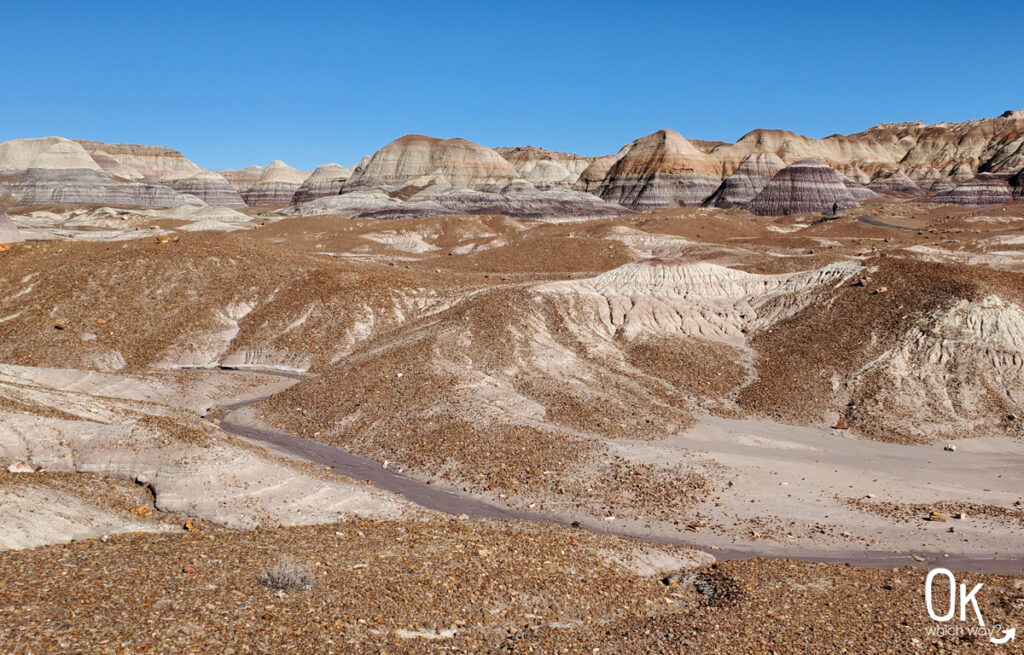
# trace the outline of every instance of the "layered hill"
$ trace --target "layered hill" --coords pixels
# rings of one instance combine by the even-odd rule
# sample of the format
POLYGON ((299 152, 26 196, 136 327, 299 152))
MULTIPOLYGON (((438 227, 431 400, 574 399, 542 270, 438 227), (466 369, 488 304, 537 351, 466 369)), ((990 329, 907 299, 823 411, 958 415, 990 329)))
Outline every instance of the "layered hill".
POLYGON ((57 136, 37 139, 19 139, 0 144, 0 195, 10 195, 13 207, 107 205, 130 207, 174 207, 185 204, 207 204, 233 208, 245 207, 245 202, 222 176, 199 166, 175 150, 157 146, 122 144, 107 144, 91 141, 74 141, 57 136))
POLYGON ((932 197, 932 202, 977 206, 1008 203, 1014 198, 1009 182, 1003 177, 989 173, 982 173, 949 190, 938 194, 932 197))
POLYGON ((883 195, 973 206, 1002 203, 1020 198, 1024 165, 1024 109, 989 118, 956 123, 887 123, 853 134, 813 138, 778 129, 756 129, 733 143, 687 139, 674 130, 660 130, 624 145, 615 156, 589 157, 528 146, 492 149, 460 138, 441 139, 417 134, 403 136, 363 159, 352 170, 330 163, 310 173, 296 170, 280 161, 218 173, 203 168, 168 147, 76 141, 55 137, 15 140, 0 144, 0 199, 8 209, 60 206, 173 207, 185 204, 204 204, 232 208, 255 207, 267 213, 291 206, 285 214, 388 218, 465 213, 503 213, 519 217, 602 216, 685 206, 746 208, 785 167, 810 159, 835 172, 848 193, 808 194, 780 178, 773 203, 758 203, 755 213, 801 208, 808 213, 829 209, 834 202, 855 204, 883 195))
POLYGON ((771 153, 759 153, 748 156, 743 162, 730 176, 726 178, 712 196, 705 201, 704 205, 724 208, 735 208, 742 207, 753 199, 775 175, 785 167, 784 163, 778 156, 771 153))
POLYGON ((289 205, 297 191, 310 176, 310 172, 299 171, 280 160, 275 160, 264 166, 251 166, 241 169, 222 172, 224 176, 238 192, 247 205, 254 207, 276 206, 289 205))
POLYGON ((179 151, 159 146, 120 144, 107 144, 89 141, 78 141, 102 169, 117 178, 125 178, 129 180, 147 180, 161 182, 182 193, 196 196, 208 204, 231 208, 244 208, 245 203, 235 189, 218 173, 204 169, 186 158, 179 151))
MULTIPOLYGON (((338 194, 298 205, 291 210, 291 214, 306 215, 331 214, 352 217, 395 218, 451 214, 504 214, 512 216, 538 218, 550 216, 605 216, 629 213, 624 207, 569 187, 567 178, 572 177, 562 165, 549 160, 519 162, 521 169, 538 180, 537 184, 525 179, 513 165, 496 151, 463 139, 440 139, 422 135, 407 135, 387 145, 356 166, 338 194)), ((527 157, 544 156, 530 151, 527 157)))
MULTIPOLYGON (((696 148, 676 131, 660 130, 626 145, 608 169, 594 192, 603 199, 633 208, 651 208, 700 204, 717 189, 722 179, 721 166, 715 159, 696 148)), ((581 175, 589 179, 595 172, 585 170, 581 175)), ((595 162, 596 166, 603 168, 604 164, 595 162)))
POLYGON ((513 165, 519 175, 539 188, 554 186, 571 186, 577 181, 581 173, 593 162, 595 158, 582 156, 571 153, 555 152, 531 146, 510 148, 496 148, 496 152, 513 165))
POLYGON ((8 196, 10 205, 18 208, 46 205, 90 205, 99 204, 148 207, 175 206, 188 203, 190 198, 163 183, 143 178, 132 179, 116 177, 101 167, 81 144, 61 137, 46 137, 37 139, 20 139, 0 143, 0 197, 8 196))
POLYGON ((880 170, 875 175, 867 184, 867 188, 880 193, 916 196, 921 195, 925 192, 901 170, 897 169, 895 170, 880 170))
MULTIPOLYGON (((577 179, 577 187, 632 208, 650 208, 705 204, 726 207, 740 206, 726 196, 734 186, 742 190, 737 197, 749 199, 750 179, 759 157, 772 155, 787 165, 811 158, 835 170, 853 184, 848 185, 859 201, 873 196, 858 185, 866 185, 869 191, 910 195, 948 191, 986 172, 1008 179, 1024 166, 1024 110, 1009 111, 996 118, 928 125, 919 122, 882 124, 859 133, 817 139, 782 130, 757 129, 733 143, 700 142, 699 146, 670 130, 663 130, 626 145, 612 160, 595 162, 577 179), (736 172, 740 174, 718 193, 719 185, 736 172)), ((955 202, 966 195, 962 193, 938 199, 942 202, 955 202)))
POLYGON ((840 209, 844 209, 856 206, 858 202, 837 172, 819 161, 809 159, 800 161, 785 167, 770 179, 752 200, 744 205, 752 213, 769 216, 813 212, 829 209, 836 206, 840 209))
POLYGON ((463 139, 441 139, 415 134, 401 137, 374 153, 368 161, 357 166, 345 188, 346 192, 360 189, 375 188, 394 191, 407 187, 443 186, 498 193, 520 177, 511 164, 495 151, 463 139))
POLYGON ((351 170, 335 163, 321 165, 309 175, 295 192, 291 200, 291 204, 300 204, 323 197, 338 195, 341 191, 345 183, 351 176, 351 170))

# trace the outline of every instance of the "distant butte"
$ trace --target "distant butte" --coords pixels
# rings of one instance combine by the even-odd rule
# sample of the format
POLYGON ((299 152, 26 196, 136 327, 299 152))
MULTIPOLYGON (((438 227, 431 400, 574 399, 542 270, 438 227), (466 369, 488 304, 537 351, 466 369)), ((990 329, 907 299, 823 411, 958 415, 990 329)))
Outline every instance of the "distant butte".
POLYGON ((755 213, 829 210, 833 203, 851 207, 880 195, 971 206, 1007 202, 1024 194, 1024 110, 1012 110, 990 119, 927 125, 920 122, 884 123, 854 134, 815 139, 784 130, 758 128, 732 143, 691 139, 665 128, 626 144, 614 155, 591 157, 528 146, 492 149, 460 138, 441 139, 419 134, 402 136, 350 168, 328 163, 311 172, 299 171, 280 161, 217 173, 201 167, 171 148, 67 140, 59 137, 15 140, 0 144, 0 193, 9 209, 97 206, 171 208, 185 205, 282 210, 288 215, 332 214, 349 217, 388 218, 470 213, 499 213, 523 218, 603 216, 684 206, 748 209, 755 213), (828 193, 809 190, 796 175, 808 175, 832 188, 828 193), (753 202, 773 181, 770 201, 753 202), (795 163, 811 160, 819 164, 789 169, 795 163))

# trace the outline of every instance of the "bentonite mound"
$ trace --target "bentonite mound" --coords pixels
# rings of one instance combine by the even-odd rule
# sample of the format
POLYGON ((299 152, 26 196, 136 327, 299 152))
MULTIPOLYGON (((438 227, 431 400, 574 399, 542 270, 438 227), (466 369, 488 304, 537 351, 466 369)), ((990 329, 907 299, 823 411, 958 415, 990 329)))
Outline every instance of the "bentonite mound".
POLYGON ((9 244, 23 241, 18 229, 6 212, 0 206, 0 244, 9 244))
POLYGON ((633 142, 620 151, 617 161, 612 165, 597 191, 597 195, 608 201, 636 209, 643 209, 699 205, 717 189, 721 182, 721 167, 711 156, 699 150, 677 132, 670 130, 660 130, 633 142))
POLYGON ((989 173, 982 173, 950 190, 938 194, 932 197, 931 201, 937 203, 977 206, 1011 202, 1013 198, 1009 184, 1006 179, 989 173))
POLYGON ((78 142, 58 137, 47 137, 35 139, 19 139, 0 144, 0 194, 10 194, 18 207, 50 205, 103 205, 149 207, 172 207, 205 201, 230 206, 242 206, 241 199, 221 177, 192 163, 176 151, 161 147, 105 144, 93 142, 78 142))
POLYGON ((0 195, 9 194, 15 201, 15 206, 20 208, 50 205, 95 205, 145 207, 172 207, 201 201, 180 193, 166 185, 146 180, 123 182, 116 180, 103 171, 84 169, 58 169, 34 168, 23 172, 12 182, 0 182, 0 195))
POLYGON ((242 169, 222 172, 223 176, 237 189, 242 198, 248 206, 255 207, 290 204, 295 194, 306 179, 310 176, 309 172, 300 171, 279 160, 275 160, 265 166, 250 166, 242 169))
MULTIPOLYGON (((302 215, 331 215, 383 219, 456 214, 502 214, 524 218, 540 218, 548 216, 571 216, 586 217, 619 215, 629 213, 625 208, 569 187, 574 174, 560 162, 543 158, 549 155, 570 162, 577 156, 534 149, 515 149, 520 155, 520 163, 537 184, 521 177, 512 164, 494 150, 460 139, 438 139, 421 135, 408 135, 389 144, 356 166, 338 194, 320 197, 306 202, 294 201, 296 207, 287 213, 302 215)), ((572 166, 580 169, 581 162, 572 166)))
POLYGON ((579 176, 560 162, 548 160, 541 160, 534 162, 527 162, 515 167, 517 171, 526 180, 538 188, 549 188, 553 186, 571 186, 579 176))
POLYGON ((608 172, 618 159, 619 155, 607 155, 609 156, 600 157, 591 162, 580 174, 574 186, 578 190, 588 193, 597 193, 608 172))
POLYGON ((183 203, 185 198, 168 187, 144 181, 123 181, 115 179, 101 168, 79 143, 59 137, 47 137, 36 139, 20 139, 0 143, 0 195, 9 195, 17 208, 53 204, 93 204, 155 206, 175 206, 183 203))
POLYGON ((785 168, 775 175, 753 200, 746 205, 747 210, 760 215, 781 215, 830 210, 835 203, 842 209, 853 207, 858 204, 836 170, 816 160, 801 160, 785 168))
MULTIPOLYGON (((922 190, 935 192, 948 190, 982 172, 1011 174, 1024 165, 1024 111, 1006 112, 997 118, 929 125, 919 122, 881 124, 856 134, 830 136, 823 139, 809 138, 786 130, 760 129, 752 131, 733 144, 687 140, 690 158, 696 152, 712 163, 715 175, 732 174, 749 156, 764 153, 774 154, 787 163, 808 159, 822 161, 856 183, 867 185, 878 171, 898 168, 922 190)), ((633 187, 628 178, 609 170, 607 164, 595 162, 580 178, 576 187, 591 192, 598 188, 633 187)), ((625 153, 658 134, 627 144, 612 162, 621 167, 625 153)), ((700 167, 695 159, 692 174, 700 175, 700 167)), ((628 203, 630 196, 622 193, 623 197, 613 201, 628 203)))
POLYGON ((512 165, 520 176, 539 188, 549 188, 553 186, 570 186, 576 182, 583 171, 594 161, 594 157, 585 157, 571 153, 555 152, 531 146, 524 147, 500 148, 494 149, 512 165))
POLYGON ((844 180, 844 184, 852 197, 857 203, 870 199, 879 197, 879 194, 865 186, 849 180, 844 180))
POLYGON ((399 138, 378 151, 365 164, 359 163, 345 186, 344 192, 377 188, 395 192, 407 186, 422 187, 437 185, 488 192, 499 192, 511 183, 521 179, 512 165, 493 150, 463 139, 441 139, 414 134, 399 138))
POLYGON ((179 192, 195 196, 201 199, 209 205, 235 209, 243 208, 247 205, 238 192, 220 174, 210 171, 203 171, 186 178, 169 180, 165 181, 166 185, 179 192))
POLYGON ((725 179, 716 191, 704 204, 708 206, 724 208, 736 208, 742 206, 751 200, 761 191, 771 178, 785 167, 785 163, 777 156, 771 153, 760 153, 748 156, 736 170, 729 177, 725 179))
POLYGON ((923 195, 923 190, 900 169, 885 171, 879 171, 867 185, 867 188, 880 193, 903 195, 923 195))
POLYGON ((306 179, 295 193, 290 203, 296 205, 323 197, 339 195, 345 183, 351 177, 351 170, 335 163, 331 163, 320 166, 306 179))
POLYGON ((130 144, 110 144, 88 141, 77 141, 103 170, 116 178, 122 178, 133 181, 150 181, 162 183, 181 193, 196 196, 208 204, 232 208, 241 208, 246 205, 238 193, 221 174, 203 168, 186 158, 178 151, 166 147, 130 144))
POLYGON ((479 214, 500 214, 521 218, 540 218, 554 216, 596 217, 624 215, 631 212, 618 205, 603 201, 598 196, 559 186, 540 190, 522 180, 497 193, 433 185, 422 188, 405 188, 409 195, 377 189, 365 189, 345 192, 339 195, 324 197, 292 207, 285 213, 300 216, 333 215, 351 218, 393 219, 448 215, 479 214))

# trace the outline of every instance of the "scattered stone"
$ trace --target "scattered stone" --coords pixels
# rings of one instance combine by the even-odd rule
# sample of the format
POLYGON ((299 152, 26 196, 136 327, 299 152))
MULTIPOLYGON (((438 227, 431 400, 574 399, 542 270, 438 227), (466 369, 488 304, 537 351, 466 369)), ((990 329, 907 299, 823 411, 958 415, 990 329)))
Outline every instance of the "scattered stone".
POLYGON ((37 470, 22 460, 17 460, 10 464, 7 470, 11 473, 33 473, 37 470))
POLYGON ((946 522, 949 518, 937 511, 932 511, 928 516, 927 520, 935 522, 946 522))

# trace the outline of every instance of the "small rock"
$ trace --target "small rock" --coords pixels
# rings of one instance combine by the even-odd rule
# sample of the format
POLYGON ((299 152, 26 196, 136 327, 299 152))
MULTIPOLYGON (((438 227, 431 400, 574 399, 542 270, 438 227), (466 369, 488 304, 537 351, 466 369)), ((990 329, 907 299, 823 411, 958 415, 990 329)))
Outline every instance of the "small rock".
POLYGON ((959 520, 963 520, 967 518, 967 514, 964 512, 960 512, 956 514, 956 518, 959 520))
POLYGON ((877 295, 886 293, 889 291, 888 287, 884 286, 880 286, 874 290, 873 294, 877 295))
POLYGON ((832 428, 839 430, 844 430, 849 429, 847 425, 844 421, 840 419, 835 424, 832 428))
POLYGON ((131 514, 139 516, 147 516, 152 514, 152 510, 149 506, 145 505, 141 505, 131 509, 130 512, 131 514))
POLYGON ((34 468, 22 460, 17 460, 10 464, 7 469, 9 473, 33 473, 37 471, 34 468))
POLYGON ((937 511, 932 510, 930 513, 927 520, 935 522, 946 522, 949 518, 937 511))
POLYGON ((463 513, 461 513, 456 516, 456 520, 463 521, 467 520, 470 518, 467 514, 463 513))
POLYGON ((62 320, 57 320, 59 321, 55 321, 53 325, 54 329, 59 330, 65 330, 67 326, 66 322, 62 320))
POLYGON ((955 452, 957 447, 953 444, 946 444, 948 445, 944 446, 944 450, 948 452, 955 452))

